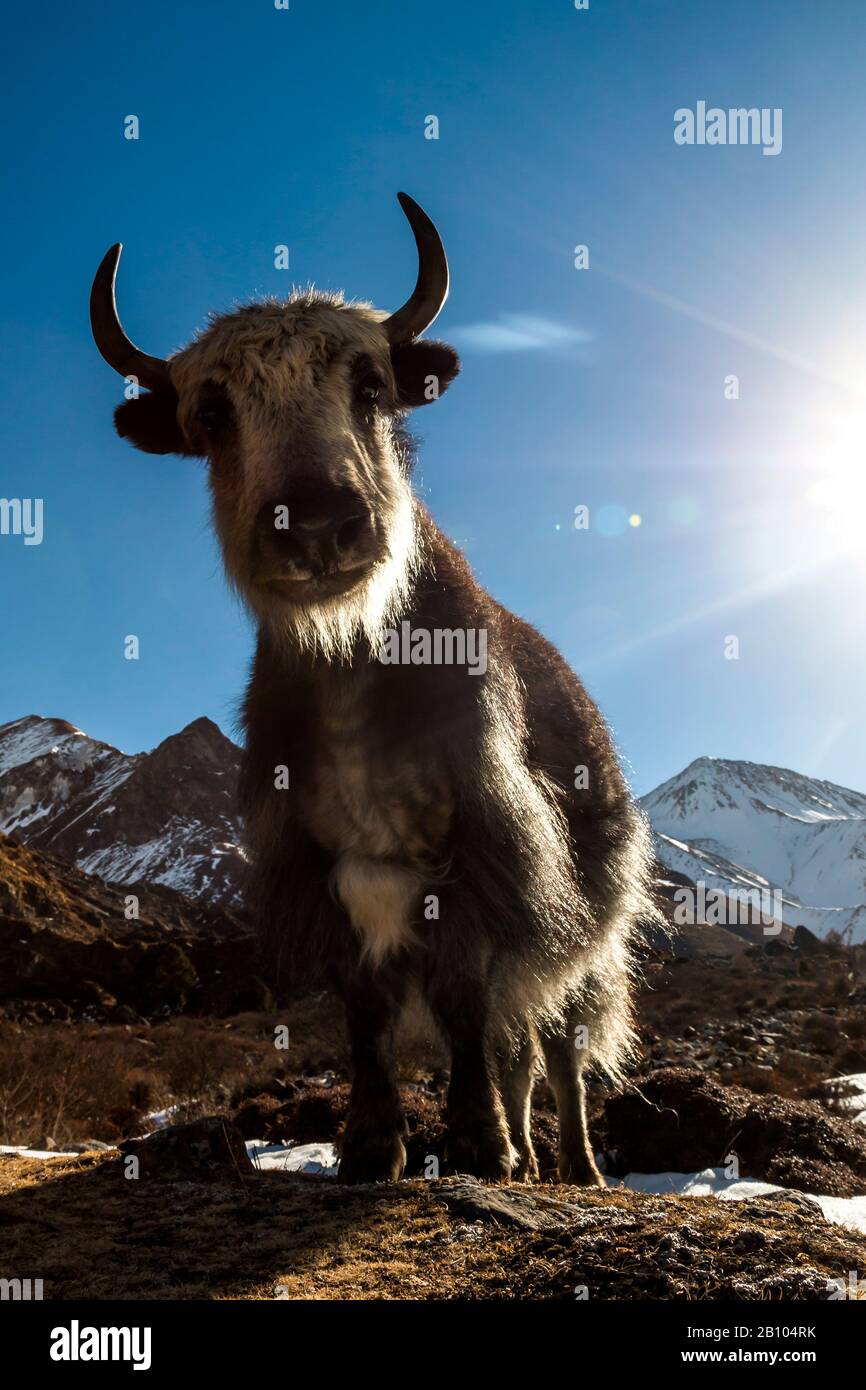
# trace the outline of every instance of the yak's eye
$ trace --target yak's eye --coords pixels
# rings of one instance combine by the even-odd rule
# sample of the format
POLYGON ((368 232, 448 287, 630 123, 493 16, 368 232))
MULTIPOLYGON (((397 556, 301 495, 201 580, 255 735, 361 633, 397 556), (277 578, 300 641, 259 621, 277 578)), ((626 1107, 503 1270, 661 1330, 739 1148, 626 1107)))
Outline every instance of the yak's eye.
POLYGON ((208 383, 202 391, 196 418, 206 433, 210 436, 218 434, 224 430, 231 421, 232 406, 224 390, 216 383, 208 383))
POLYGON ((377 404, 384 389, 385 383, 379 374, 374 371, 366 371, 358 380, 356 386, 356 395, 359 402, 364 406, 369 408, 377 404))

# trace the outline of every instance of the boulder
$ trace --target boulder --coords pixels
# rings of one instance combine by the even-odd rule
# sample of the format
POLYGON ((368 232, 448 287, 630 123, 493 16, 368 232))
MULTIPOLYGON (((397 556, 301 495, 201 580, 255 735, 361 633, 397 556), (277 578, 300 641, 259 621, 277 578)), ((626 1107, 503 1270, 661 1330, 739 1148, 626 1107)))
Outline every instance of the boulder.
POLYGON ((139 1159, 139 1179, 208 1181, 212 1180, 233 1181, 252 1176, 255 1170, 247 1154, 243 1136, 238 1128, 229 1120, 220 1116, 208 1116, 189 1123, 167 1126, 144 1137, 126 1140, 118 1146, 125 1158, 131 1156, 139 1159))

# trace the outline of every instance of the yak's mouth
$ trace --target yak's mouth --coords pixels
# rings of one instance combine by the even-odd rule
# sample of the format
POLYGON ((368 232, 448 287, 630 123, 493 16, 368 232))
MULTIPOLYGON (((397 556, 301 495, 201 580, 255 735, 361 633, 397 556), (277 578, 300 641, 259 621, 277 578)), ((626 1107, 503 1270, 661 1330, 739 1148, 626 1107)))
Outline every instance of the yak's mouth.
POLYGON ((260 576, 255 584, 259 590, 292 603, 304 605, 320 602, 346 594, 359 585, 370 574, 371 564, 363 564, 352 569, 301 579, 276 574, 260 576))

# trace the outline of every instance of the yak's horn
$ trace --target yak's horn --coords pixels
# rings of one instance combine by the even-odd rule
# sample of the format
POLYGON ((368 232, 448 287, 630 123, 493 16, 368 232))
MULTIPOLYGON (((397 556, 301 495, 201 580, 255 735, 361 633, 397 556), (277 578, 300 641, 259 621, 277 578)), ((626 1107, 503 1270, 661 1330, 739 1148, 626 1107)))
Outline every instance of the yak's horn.
POLYGON ((420 206, 408 195, 401 192, 397 197, 411 226, 418 247, 419 268, 416 286, 407 302, 382 324, 392 345, 407 343, 423 333, 434 321, 444 305, 449 289, 449 271, 443 244, 434 224, 420 206))
POLYGON ((172 387, 168 365, 165 360, 148 355, 136 347, 125 334, 117 312, 115 293, 115 281, 123 244, 117 243, 107 251, 95 275, 90 295, 90 312, 92 331, 96 345, 106 362, 124 377, 134 376, 142 385, 151 390, 166 390, 172 387))

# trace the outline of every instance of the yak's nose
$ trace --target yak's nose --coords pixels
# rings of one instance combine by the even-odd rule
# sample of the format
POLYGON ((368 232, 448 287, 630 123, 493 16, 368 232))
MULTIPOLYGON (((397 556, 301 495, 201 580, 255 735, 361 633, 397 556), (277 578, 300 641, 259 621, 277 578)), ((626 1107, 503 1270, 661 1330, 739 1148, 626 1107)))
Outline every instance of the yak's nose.
POLYGON ((260 558, 266 565, 293 570, 300 567, 316 577, 351 567, 353 557, 364 549, 372 534, 372 517, 365 503, 352 490, 340 489, 316 494, 271 500, 261 507, 256 522, 256 540, 260 558))

